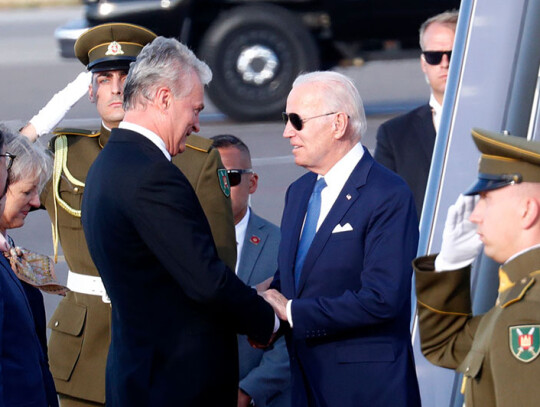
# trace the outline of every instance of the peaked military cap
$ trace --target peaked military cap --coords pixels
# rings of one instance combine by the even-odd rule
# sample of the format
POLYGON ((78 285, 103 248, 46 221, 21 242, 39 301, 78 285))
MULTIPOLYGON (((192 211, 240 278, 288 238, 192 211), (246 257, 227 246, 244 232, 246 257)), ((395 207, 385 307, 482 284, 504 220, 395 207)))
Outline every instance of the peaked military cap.
POLYGON ((108 70, 129 69, 129 64, 134 61, 139 53, 146 44, 151 42, 156 36, 153 32, 143 27, 137 25, 122 23, 109 23, 97 26, 90 29, 81 35, 77 40, 74 47, 76 57, 86 66, 89 71, 96 72, 108 70))
POLYGON ((527 140, 521 137, 511 136, 475 128, 471 130, 473 139, 481 154, 479 165, 478 179, 464 195, 475 195, 481 192, 497 189, 509 185, 524 182, 540 182, 540 143, 527 140))

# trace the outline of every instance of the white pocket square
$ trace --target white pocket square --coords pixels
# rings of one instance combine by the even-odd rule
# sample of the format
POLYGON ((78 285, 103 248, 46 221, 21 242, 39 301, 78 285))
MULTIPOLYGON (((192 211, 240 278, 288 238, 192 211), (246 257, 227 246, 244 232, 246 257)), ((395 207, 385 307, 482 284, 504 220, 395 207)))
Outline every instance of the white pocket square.
POLYGON ((344 225, 337 224, 333 230, 332 233, 339 233, 343 232, 352 231, 353 229, 349 222, 344 225))

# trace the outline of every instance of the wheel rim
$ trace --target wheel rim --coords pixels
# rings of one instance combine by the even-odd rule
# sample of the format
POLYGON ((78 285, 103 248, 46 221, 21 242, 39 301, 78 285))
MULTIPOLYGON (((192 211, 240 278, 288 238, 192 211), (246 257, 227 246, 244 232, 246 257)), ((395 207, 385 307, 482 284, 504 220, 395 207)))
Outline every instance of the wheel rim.
POLYGON ((237 60, 236 67, 244 82, 259 86, 269 82, 275 78, 279 65, 279 60, 276 54, 271 48, 261 45, 254 45, 244 49, 239 55, 237 60))

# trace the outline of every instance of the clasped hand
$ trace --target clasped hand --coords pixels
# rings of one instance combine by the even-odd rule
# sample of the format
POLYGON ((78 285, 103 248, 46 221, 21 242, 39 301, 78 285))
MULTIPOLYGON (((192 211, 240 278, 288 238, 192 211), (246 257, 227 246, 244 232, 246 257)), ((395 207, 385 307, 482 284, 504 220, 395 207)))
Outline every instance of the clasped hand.
MULTIPOLYGON (((281 293, 274 289, 270 289, 265 291, 259 291, 259 295, 260 295, 271 305, 279 319, 283 321, 287 321, 287 317, 286 308, 288 300, 281 293)), ((268 343, 266 344, 262 344, 252 340, 253 339, 247 338, 251 346, 258 349, 263 349, 273 344, 280 334, 280 330, 276 331, 278 332, 273 333, 268 343)))

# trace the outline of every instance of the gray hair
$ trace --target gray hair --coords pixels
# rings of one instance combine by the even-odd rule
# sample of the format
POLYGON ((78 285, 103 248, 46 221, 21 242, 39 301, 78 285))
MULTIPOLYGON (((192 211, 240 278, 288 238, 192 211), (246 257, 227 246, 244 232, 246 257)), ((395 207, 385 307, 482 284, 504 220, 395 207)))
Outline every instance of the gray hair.
POLYGON ((449 10, 431 17, 424 22, 420 27, 419 34, 419 40, 422 51, 425 51, 424 44, 424 34, 426 30, 431 24, 436 23, 443 25, 451 29, 455 32, 459 13, 457 10, 449 10))
POLYGON ((8 175, 10 185, 19 181, 27 179, 33 180, 37 179, 38 189, 39 193, 51 176, 53 164, 52 156, 38 143, 32 144, 23 136, 14 132, 8 131, 2 128, 5 138, 5 147, 8 152, 16 156, 10 169, 8 175))
POLYGON ((175 39, 158 37, 142 49, 135 62, 131 64, 129 72, 125 82, 123 107, 125 111, 132 109, 138 104, 144 107, 147 101, 153 99, 158 88, 164 86, 168 87, 176 98, 180 98, 190 93, 193 87, 192 73, 197 74, 203 85, 207 85, 212 79, 212 73, 207 64, 197 58, 190 49, 175 39))
POLYGON ((357 89, 351 80, 346 76, 337 72, 329 71, 317 71, 299 75, 293 83, 293 89, 297 86, 309 83, 318 83, 323 85, 322 89, 324 93, 322 99, 329 111, 342 112, 346 113, 349 117, 349 124, 352 134, 354 140, 360 140, 361 136, 365 134, 367 126, 363 102, 357 89))

